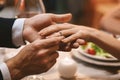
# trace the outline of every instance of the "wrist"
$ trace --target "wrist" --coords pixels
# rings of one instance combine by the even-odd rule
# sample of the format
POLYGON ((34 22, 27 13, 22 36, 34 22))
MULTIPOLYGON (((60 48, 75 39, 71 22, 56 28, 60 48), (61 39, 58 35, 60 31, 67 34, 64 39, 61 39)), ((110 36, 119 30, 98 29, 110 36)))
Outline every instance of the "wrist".
POLYGON ((90 32, 88 33, 89 37, 89 41, 92 42, 96 42, 94 41, 98 38, 97 37, 101 36, 98 34, 100 34, 98 30, 96 29, 91 29, 87 32, 90 32))
POLYGON ((11 77, 12 80, 19 80, 24 77, 26 76, 22 74, 22 72, 19 67, 21 66, 19 65, 17 65, 14 60, 13 60, 9 59, 11 60, 6 61, 6 63, 8 67, 11 77))
MULTIPOLYGON (((22 36, 23 34, 23 38, 24 42, 25 40, 29 42, 33 42, 30 40, 32 38, 28 36, 33 34, 31 33, 32 29, 31 26, 29 22, 30 22, 28 18, 26 18, 24 22, 23 31, 22 36)), ((35 35, 34 34, 34 36, 35 36, 35 35)))

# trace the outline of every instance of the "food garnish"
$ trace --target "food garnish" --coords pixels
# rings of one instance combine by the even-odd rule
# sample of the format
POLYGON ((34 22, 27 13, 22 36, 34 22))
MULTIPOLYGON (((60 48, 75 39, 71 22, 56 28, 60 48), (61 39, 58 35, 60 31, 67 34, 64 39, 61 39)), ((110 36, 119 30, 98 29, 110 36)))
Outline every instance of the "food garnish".
POLYGON ((85 45, 80 46, 80 47, 85 53, 96 56, 107 58, 113 58, 113 56, 101 48, 97 45, 91 42, 87 42, 87 44, 85 45))

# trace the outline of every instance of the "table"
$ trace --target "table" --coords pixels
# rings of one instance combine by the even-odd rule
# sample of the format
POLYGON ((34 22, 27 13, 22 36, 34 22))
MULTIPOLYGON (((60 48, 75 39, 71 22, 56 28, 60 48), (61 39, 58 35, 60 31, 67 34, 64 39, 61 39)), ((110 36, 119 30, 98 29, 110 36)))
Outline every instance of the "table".
MULTIPOLYGON (((98 66, 91 64, 86 63, 83 61, 78 61, 73 58, 72 58, 71 53, 72 52, 59 52, 59 57, 56 64, 47 72, 39 75, 35 75, 38 77, 41 77, 41 79, 31 79, 34 80, 120 80, 120 73, 118 72, 119 70, 119 68, 114 68, 104 67, 98 66), (77 72, 74 79, 65 79, 60 77, 59 74, 58 70, 57 69, 59 62, 65 57, 69 57, 71 58, 77 62, 78 68, 77 72), (42 79, 43 78, 45 79, 42 79)), ((21 80, 28 80, 25 78, 23 79, 21 80)))
MULTIPOLYGON (((79 61, 73 58, 71 52, 59 52, 59 57, 56 64, 47 72, 42 74, 36 75, 33 76, 35 77, 39 77, 39 79, 36 78, 32 79, 27 79, 28 77, 32 77, 30 76, 26 77, 20 80, 120 80, 120 75, 119 70, 120 68, 108 67, 97 66, 92 64, 85 63, 84 61, 80 61, 79 59, 79 61), (69 57, 74 60, 75 60, 78 66, 77 72, 75 76, 77 76, 73 79, 64 79, 59 76, 59 73, 57 68, 60 61, 64 58, 66 57, 69 57), (42 79, 43 78, 45 79, 42 79)), ((20 49, 19 47, 19 49, 15 50, 17 49, 5 49, 5 53, 1 56, 0 55, 0 60, 4 61, 2 60, 6 58, 4 58, 5 56, 3 55, 7 55, 7 59, 16 55, 20 49)))

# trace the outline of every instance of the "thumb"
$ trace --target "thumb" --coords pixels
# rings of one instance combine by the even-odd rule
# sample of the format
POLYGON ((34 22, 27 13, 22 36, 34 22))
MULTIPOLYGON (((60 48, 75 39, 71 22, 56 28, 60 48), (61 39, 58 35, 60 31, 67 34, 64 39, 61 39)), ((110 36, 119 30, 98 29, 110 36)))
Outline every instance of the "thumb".
POLYGON ((72 14, 70 13, 66 14, 62 14, 60 15, 54 14, 52 16, 52 21, 57 22, 67 22, 71 20, 72 16, 72 14))

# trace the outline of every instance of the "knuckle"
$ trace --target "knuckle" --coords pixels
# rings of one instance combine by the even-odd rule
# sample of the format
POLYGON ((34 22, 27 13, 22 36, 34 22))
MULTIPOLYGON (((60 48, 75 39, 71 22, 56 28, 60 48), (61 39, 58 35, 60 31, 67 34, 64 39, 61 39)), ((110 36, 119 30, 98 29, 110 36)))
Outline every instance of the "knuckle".
POLYGON ((36 49, 40 48, 41 44, 39 43, 35 43, 34 42, 33 47, 36 49))
POLYGON ((36 50, 37 49, 43 48, 47 46, 45 42, 47 41, 45 40, 39 40, 33 44, 33 46, 36 50))
POLYGON ((47 55, 43 52, 43 51, 39 51, 37 55, 39 57, 43 57, 47 55))
POLYGON ((57 30, 61 29, 61 24, 54 24, 53 26, 55 30, 57 30))
POLYGON ((55 59, 59 57, 59 54, 57 53, 55 53, 54 57, 55 55, 55 59))
POLYGON ((47 65, 49 61, 47 60, 49 59, 44 59, 43 62, 43 64, 47 65))

